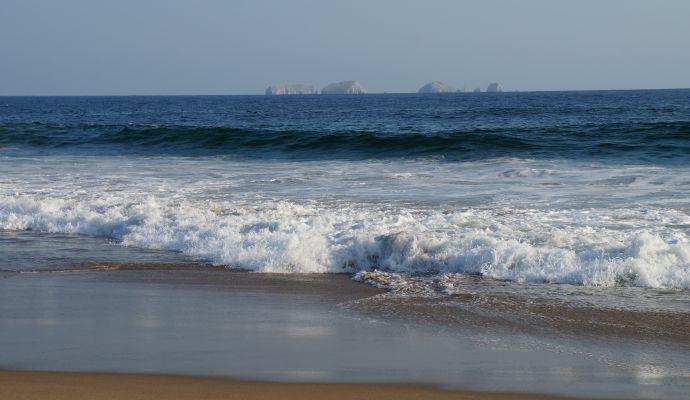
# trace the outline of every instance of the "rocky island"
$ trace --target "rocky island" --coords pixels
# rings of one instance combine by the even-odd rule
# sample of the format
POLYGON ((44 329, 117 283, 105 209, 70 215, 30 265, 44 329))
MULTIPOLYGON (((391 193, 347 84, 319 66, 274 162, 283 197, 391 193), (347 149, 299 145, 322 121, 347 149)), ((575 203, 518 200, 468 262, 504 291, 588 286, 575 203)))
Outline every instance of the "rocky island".
POLYGON ((434 81, 429 83, 428 83, 419 89, 417 93, 464 93, 477 92, 481 90, 476 89, 472 90, 468 88, 456 88, 438 81, 434 81))
POLYGON ((350 80, 352 81, 347 81, 332 83, 324 87, 321 92, 323 94, 365 94, 369 92, 360 82, 355 80, 350 80))
POLYGON ((446 85, 439 81, 435 81, 426 84, 419 89, 417 93, 453 93, 458 91, 458 89, 452 86, 446 85))
MULTIPOLYGON (((316 85, 300 84, 273 84, 265 90, 265 95, 314 95, 319 93, 319 89, 316 85)), ((365 94, 369 92, 360 81, 354 80, 330 83, 321 89, 321 94, 327 95, 340 94, 365 94)), ((481 88, 472 89, 467 87, 459 88, 445 84, 439 81, 434 81, 426 84, 419 89, 416 93, 481 93, 481 88)), ((486 92, 504 92, 503 88, 500 83, 495 82, 488 85, 486 92)))
POLYGON ((495 82, 488 85, 486 92, 495 92, 493 93, 499 92, 503 92, 503 88, 500 83, 495 82))
POLYGON ((275 84, 268 87, 265 92, 266 95, 307 95, 318 94, 318 87, 313 85, 297 84, 275 84))

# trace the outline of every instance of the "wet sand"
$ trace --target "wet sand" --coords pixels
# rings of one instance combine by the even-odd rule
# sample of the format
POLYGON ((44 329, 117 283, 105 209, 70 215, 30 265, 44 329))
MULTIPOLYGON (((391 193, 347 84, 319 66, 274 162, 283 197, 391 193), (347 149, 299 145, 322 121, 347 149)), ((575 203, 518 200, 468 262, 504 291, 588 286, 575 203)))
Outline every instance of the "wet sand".
POLYGON ((401 320, 445 326, 451 329, 461 326, 474 326, 486 331, 495 331, 510 335, 520 333, 562 340, 567 338, 597 341, 606 340, 632 343, 644 347, 664 347, 690 354, 690 290, 661 290, 625 287, 586 287, 571 285, 526 284, 500 281, 473 276, 453 275, 440 278, 420 276, 408 276, 403 279, 396 275, 375 272, 358 275, 357 279, 375 286, 388 289, 386 293, 352 302, 348 307, 359 312, 401 320))
MULTIPOLYGON (((238 379, 257 389, 256 396, 276 386, 246 382, 304 383, 318 386, 294 386, 295 396, 306 399, 300 391, 315 388, 356 396, 371 386, 325 385, 320 384, 428 384, 436 387, 490 393, 538 393, 593 398, 683 398, 690 387, 687 371, 687 352, 615 342, 580 342, 561 337, 549 342, 496 323, 479 324, 460 313, 453 324, 413 317, 416 311, 430 315, 452 314, 449 309, 412 298, 409 305, 386 301, 387 292, 352 280, 346 275, 290 275, 249 273, 193 264, 121 265, 96 264, 63 272, 54 271, 9 273, 0 282, 0 370, 180 375, 238 379), (396 312, 389 316, 380 304, 387 304, 396 312), (376 304, 376 310, 364 310, 361 304, 376 304)), ((409 386, 383 385, 392 395, 411 390, 409 386)), ((92 375, 55 375, 60 379, 97 379, 92 375)), ((188 379, 128 375, 128 379, 188 379)), ((211 380, 223 385, 240 385, 239 381, 211 380)), ((346 398, 325 393, 321 398, 346 398)), ((98 379, 114 379, 100 374, 98 379)))
POLYGON ((404 321, 424 322, 450 327, 473 326, 492 331, 548 336, 556 339, 565 337, 576 338, 620 340, 678 349, 690 353, 690 312, 641 311, 585 306, 576 303, 556 302, 517 294, 501 295, 490 293, 474 294, 424 298, 417 297, 410 298, 385 295, 361 300, 349 305, 351 309, 372 315, 384 315, 404 321))
POLYGON ((497 394, 457 391, 446 391, 426 386, 416 385, 370 384, 311 384, 256 382, 208 378, 152 375, 65 373, 45 372, 0 372, 0 398, 20 400, 78 400, 85 399, 134 400, 145 399, 149 400, 162 399, 170 400, 223 399, 264 400, 268 399, 301 400, 359 400, 363 399, 402 400, 436 399, 443 400, 534 400, 567 399, 563 397, 532 395, 497 394))

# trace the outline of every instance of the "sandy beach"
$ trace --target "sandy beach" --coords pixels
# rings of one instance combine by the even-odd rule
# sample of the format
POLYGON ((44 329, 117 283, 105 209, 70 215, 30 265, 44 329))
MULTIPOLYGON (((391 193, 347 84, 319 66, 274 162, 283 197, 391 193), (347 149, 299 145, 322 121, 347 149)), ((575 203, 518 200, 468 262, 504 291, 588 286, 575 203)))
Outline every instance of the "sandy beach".
MULTIPOLYGON (((89 267, 4 274, 0 282, 0 362, 1 398, 51 399, 108 398, 267 398, 317 398, 321 399, 388 398, 404 399, 427 398, 489 399, 570 397, 577 398, 684 398, 684 353, 648 340, 644 347, 620 334, 609 340, 592 341, 574 331, 572 335, 527 335, 516 327, 458 310, 456 320, 414 320, 420 308, 433 307, 439 315, 447 315, 451 303, 410 298, 395 303, 388 292, 351 279, 348 275, 258 274, 200 265, 182 264, 95 264, 89 267), (653 370, 655 360, 664 360, 664 366, 680 366, 675 370, 653 370), (494 393, 509 393, 525 395, 498 395, 494 393)), ((505 311, 498 308, 497 319, 505 311)))
POLYGON ((426 386, 385 384, 325 384, 256 382, 208 378, 150 375, 65 373, 47 372, 23 372, 1 371, 0 376, 0 398, 22 400, 80 400, 84 399, 133 400, 151 400, 232 399, 255 400, 273 399, 298 400, 351 400, 360 399, 405 400, 432 399, 447 400, 545 400, 568 399, 564 397, 533 395, 500 394, 459 391, 446 391, 426 386))
POLYGON ((558 400, 690 400, 690 67, 690 1, 439 1, 352 0, 348 1, 0 1, 0 330, 0 400, 293 400, 558 400))

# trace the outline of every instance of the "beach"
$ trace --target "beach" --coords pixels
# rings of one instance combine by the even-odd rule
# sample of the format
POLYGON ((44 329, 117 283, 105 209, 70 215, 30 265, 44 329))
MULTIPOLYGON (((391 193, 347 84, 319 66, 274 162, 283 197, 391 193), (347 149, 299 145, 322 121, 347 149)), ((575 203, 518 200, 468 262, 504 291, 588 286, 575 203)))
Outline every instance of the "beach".
POLYGON ((557 396, 602 399, 686 399, 690 388, 690 208, 687 106, 690 90, 463 94, 371 94, 364 96, 201 96, 0 98, 0 363, 2 390, 17 390, 31 396, 88 386, 114 396, 113 382, 135 382, 185 395, 180 386, 252 391, 258 397, 273 391, 325 397, 379 391, 384 396, 557 396))
POLYGON ((690 400, 690 30, 688 1, 424 1, 368 0, 332 1, 0 1, 0 400, 175 400, 179 399, 296 400, 690 400))
MULTIPOLYGON (((573 332, 566 334, 523 332, 505 318, 487 318, 488 305, 483 313, 454 313, 455 321, 442 320, 443 308, 428 298, 407 297, 400 303, 384 299, 391 293, 350 279, 348 275, 323 275, 259 274, 191 264, 118 264, 83 267, 72 270, 13 273, 0 280, 0 324, 3 350, 2 369, 20 371, 68 371, 75 374, 47 375, 54 384, 81 379, 94 390, 105 390, 113 381, 166 382, 165 391, 187 382, 179 376, 213 377, 211 387, 220 390, 248 390, 248 396, 260 396, 282 386, 258 384, 251 381, 315 384, 334 396, 355 396, 370 386, 332 386, 325 383, 380 385, 382 399, 405 391, 411 398, 433 389, 407 385, 424 385, 453 390, 469 390, 486 394, 448 393, 449 398, 498 398, 495 393, 523 393, 602 398, 683 398, 684 386, 664 386, 662 382, 680 382, 687 360, 678 355, 679 344, 668 337, 646 342, 647 350, 625 333, 597 339, 573 332), (675 357, 676 370, 654 375, 649 359, 675 357), (431 307, 438 320, 421 320, 417 317, 431 307)), ((44 376, 42 375, 2 375, 23 392, 31 381, 44 376)), ((298 395, 312 386, 286 385, 298 395)))
POLYGON ((350 400, 366 398, 388 400, 412 400, 432 398, 446 400, 549 400, 568 399, 564 397, 529 395, 492 394, 454 391, 446 391, 418 385, 315 384, 275 383, 239 381, 220 379, 146 375, 104 374, 82 374, 27 372, 0 372, 0 398, 10 398, 20 400, 38 400, 53 399, 57 400, 108 399, 147 400, 166 399, 175 400, 200 399, 244 399, 249 400, 272 399, 317 399, 350 400))

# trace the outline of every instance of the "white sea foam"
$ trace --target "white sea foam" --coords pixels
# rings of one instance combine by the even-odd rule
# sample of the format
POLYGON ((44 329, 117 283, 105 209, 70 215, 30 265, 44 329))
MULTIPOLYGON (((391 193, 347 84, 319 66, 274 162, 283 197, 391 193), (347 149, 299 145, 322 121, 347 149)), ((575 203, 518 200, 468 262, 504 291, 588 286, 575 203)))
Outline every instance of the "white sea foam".
POLYGON ((547 282, 605 286, 626 285, 660 288, 690 288, 690 215, 679 209, 626 208, 542 210, 523 208, 478 209, 445 209, 357 204, 282 201, 240 202, 181 199, 169 196, 104 194, 90 195, 61 199, 42 194, 0 196, 0 229, 71 233, 119 239, 123 245, 177 251, 215 263, 236 266, 260 272, 352 272, 378 270, 402 273, 422 272, 476 274, 498 279, 522 282, 547 282))
POLYGON ((664 288, 690 288, 690 214, 687 179, 690 169, 637 166, 611 166, 509 159, 487 160, 474 163, 445 163, 426 160, 321 162, 239 161, 211 158, 76 157, 13 158, 0 163, 0 229, 82 234, 116 239, 126 246, 177 251, 203 260, 265 272, 335 272, 384 271, 396 273, 471 274, 521 282, 555 282, 594 286, 634 286, 664 288))

